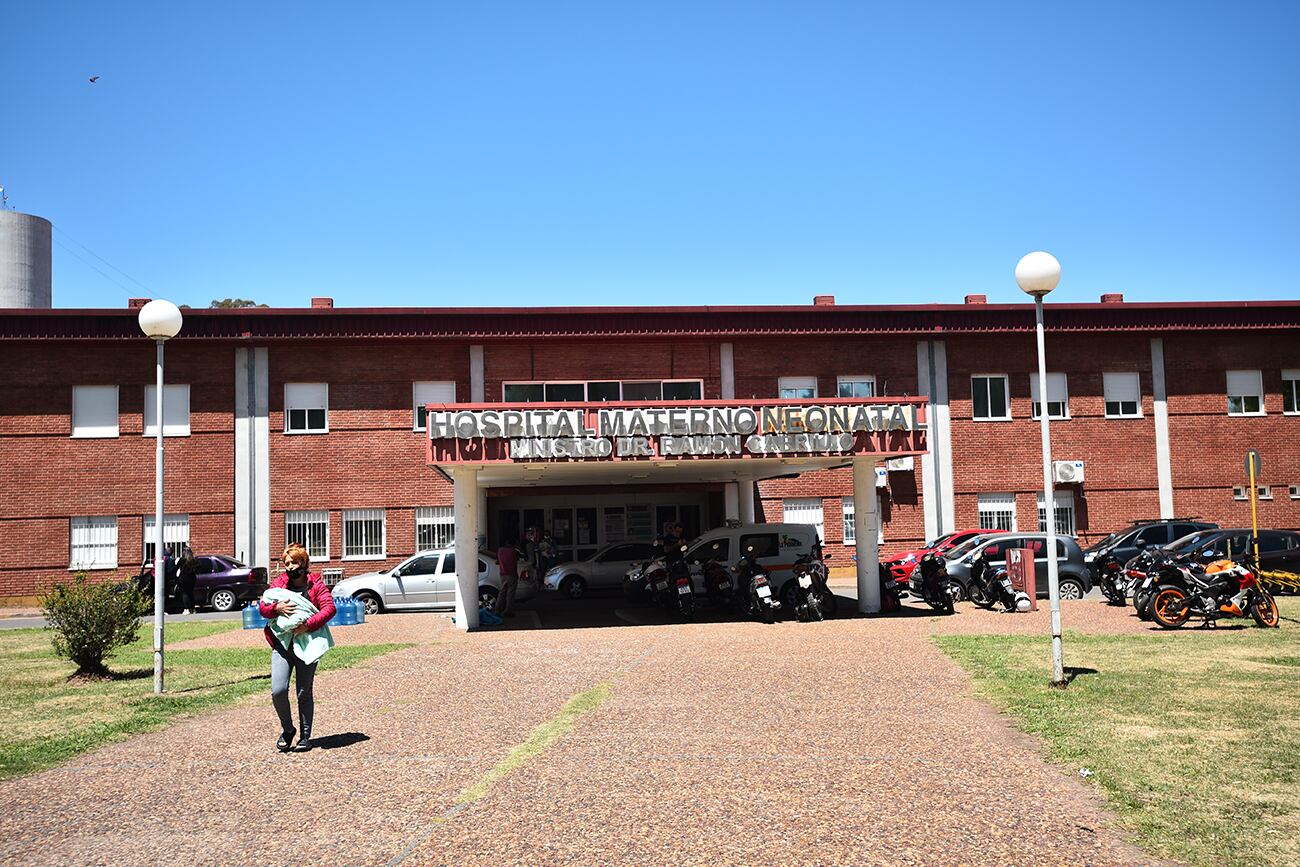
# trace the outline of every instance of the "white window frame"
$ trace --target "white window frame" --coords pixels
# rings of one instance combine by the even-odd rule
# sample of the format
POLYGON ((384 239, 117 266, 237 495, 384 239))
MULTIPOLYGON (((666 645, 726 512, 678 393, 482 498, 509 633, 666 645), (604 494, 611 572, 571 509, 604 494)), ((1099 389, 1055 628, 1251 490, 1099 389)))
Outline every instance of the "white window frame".
MULTIPOLYGON (((874 397, 878 396, 876 385, 876 377, 873 375, 845 375, 841 376, 837 376, 836 396, 841 397, 840 391, 845 384, 862 383, 870 383, 871 387, 871 395, 865 397, 874 397)), ((857 395, 848 395, 848 397, 860 397, 857 395)))
MULTIPOLYGON (((1069 405, 1068 388, 1068 381, 1065 373, 1057 372, 1048 372, 1047 377, 1047 407, 1049 420, 1067 420, 1071 418, 1069 405), (1059 413, 1052 411, 1052 404, 1061 404, 1059 413)), ((1036 420, 1040 418, 1039 409, 1039 386, 1037 373, 1030 373, 1031 418, 1036 420)))
POLYGON ((1112 372, 1103 372, 1103 386, 1104 414, 1106 418, 1122 419, 1143 417, 1139 372, 1114 371, 1112 372), (1124 412, 1125 403, 1131 403, 1134 407, 1134 412, 1124 412), (1111 412, 1111 404, 1117 404, 1120 409, 1116 412, 1111 412))
POLYGON ((1228 415, 1239 417, 1255 417, 1265 415, 1264 394, 1261 370, 1227 370, 1226 375, 1226 387, 1228 406, 1228 415), (1255 397, 1258 401, 1259 407, 1258 411, 1232 411, 1232 402, 1235 398, 1241 400, 1243 408, 1245 398, 1255 397), (1243 380, 1253 378, 1254 393, 1246 391, 1243 380), (1234 377, 1237 381, 1234 387, 1234 377))
MULTIPOLYGON (((852 523, 856 516, 857 506, 852 497, 840 497, 840 520, 844 522, 840 536, 842 545, 847 548, 856 548, 858 543, 857 530, 852 523)), ((876 545, 883 545, 885 541, 885 518, 880 512, 880 494, 876 494, 876 545)))
POLYGON ((120 409, 118 385, 74 385, 72 389, 72 408, 70 422, 72 438, 117 438, 120 434, 120 409), (102 423, 93 423, 86 416, 97 410, 101 411, 106 417, 110 391, 112 408, 112 424, 102 423), (82 417, 80 424, 78 420, 79 406, 82 417))
POLYGON ((1262 500, 1273 500, 1272 486, 1268 485, 1259 485, 1257 488, 1257 499, 1262 500))
POLYGON ((421 409, 432 403, 456 403, 456 383, 452 381, 417 381, 412 383, 413 419, 413 432, 423 432, 427 430, 427 426, 421 416, 421 409), (450 390, 450 400, 442 397, 450 390))
MULTIPOLYGON (((698 384, 700 395, 699 401, 703 399, 703 380, 690 378, 661 379, 661 388, 669 384, 686 383, 698 384)), ((672 399, 664 398, 665 401, 674 402, 681 399, 672 399)), ((621 392, 621 382, 620 384, 620 394, 621 392)))
POLYGON ((1300 485, 1289 485, 1289 498, 1295 500, 1300 499, 1300 485))
MULTIPOLYGON (((329 383, 311 382, 286 382, 284 388, 284 434, 289 435, 316 435, 329 433, 329 383), (299 411, 324 410, 324 427, 318 428, 290 429, 291 411, 299 411), (301 397, 291 399, 290 391, 299 386, 300 393, 308 388, 320 388, 323 396, 317 400, 301 397)), ((307 425, 309 422, 309 416, 305 416, 307 425)))
POLYGON ((1285 369, 1281 370, 1282 382, 1284 415, 1293 416, 1300 415, 1300 369, 1285 369), (1285 409, 1287 392, 1290 391, 1294 409, 1289 411, 1285 409))
MULTIPOLYGON (((186 514, 170 514, 164 513, 163 520, 164 547, 171 551, 175 557, 179 558, 181 550, 190 543, 190 516, 186 514)), ((155 514, 142 515, 142 562, 151 562, 153 558, 148 551, 148 547, 154 543, 154 532, 155 514)))
MULTIPOLYGON (((190 386, 186 384, 164 384, 163 429, 165 437, 189 436, 191 432, 190 421, 190 386)), ((156 412, 156 385, 145 385, 144 390, 144 400, 142 418, 142 436, 152 438, 157 435, 156 421, 153 417, 156 412)))
POLYGON ((783 523, 802 524, 810 525, 816 528, 819 540, 824 543, 825 538, 824 505, 822 497, 801 497, 782 499, 783 523))
POLYGON ((86 571, 118 568, 118 553, 119 549, 118 520, 116 516, 77 516, 69 519, 69 571, 86 571), (78 549, 85 559, 79 559, 78 549))
MULTIPOLYGON (((1008 374, 988 373, 973 373, 971 377, 971 415, 972 421, 983 422, 993 422, 1008 421, 1012 420, 1011 407, 1011 399, 1009 385, 1009 378, 1008 374), (989 380, 998 379, 1002 380, 1004 391, 1005 415, 1000 416, 990 415, 981 417, 975 414, 975 384, 976 379, 985 379, 989 380)), ((991 411, 992 400, 990 394, 989 406, 991 411)))
POLYGON ((818 380, 816 376, 787 376, 778 378, 778 399, 809 400, 818 398, 818 380), (798 395, 786 396, 785 391, 801 391, 810 389, 811 395, 798 395))
POLYGON ((1017 532, 1017 521, 1016 498, 1015 493, 982 493, 977 495, 977 525, 981 530, 1017 532), (1003 527, 999 525, 1000 518, 1009 515, 1009 526, 1003 527), (985 526, 985 514, 996 516, 991 520, 992 526, 985 526))
POLYGON ((415 514, 415 551, 433 550, 450 547, 454 544, 455 536, 455 529, 454 508, 450 506, 417 507, 415 514), (420 538, 421 527, 433 527, 434 540, 435 544, 427 546, 421 545, 420 538), (445 536, 445 541, 438 541, 445 536))
POLYGON ((310 557, 313 562, 327 562, 330 558, 330 523, 328 510, 289 510, 284 513, 284 538, 286 545, 299 540, 290 537, 290 525, 294 524, 301 525, 323 524, 324 529, 323 540, 323 551, 313 546, 310 539, 304 540, 304 546, 308 551, 310 557))
MULTIPOLYGON (((1233 486, 1233 500, 1244 501, 1248 500, 1247 486, 1243 485, 1233 486)), ((1272 500, 1273 498, 1271 486, 1261 485, 1257 485, 1257 499, 1264 500, 1272 500)), ((1299 498, 1293 493, 1291 498, 1299 498)), ((1297 486, 1292 486, 1293 489, 1297 486)))
MULTIPOLYGON (((589 394, 588 387, 591 382, 619 382, 619 401, 625 400, 623 393, 624 386, 630 384, 657 383, 660 387, 661 396, 663 386, 676 383, 689 383, 696 384, 703 400, 703 378, 633 379, 597 379, 584 380, 519 380, 503 381, 501 385, 501 398, 503 402, 507 401, 506 394, 507 386, 543 386, 543 402, 547 402, 545 395, 545 388, 550 385, 583 385, 583 402, 591 402, 600 403, 604 401, 593 401, 589 394)), ((670 402, 674 399, 661 398, 660 399, 670 402)))
MULTIPOLYGON (((342 512, 342 532, 343 536, 342 551, 342 560, 347 561, 378 560, 386 559, 386 511, 381 508, 368 508, 364 509, 347 509, 342 512), (378 553, 349 553, 349 543, 348 524, 354 522, 368 522, 378 519, 380 535, 378 553)), ((368 540, 365 547, 369 547, 368 540)))
MULTIPOLYGON (((1052 513, 1057 526, 1057 535, 1075 536, 1077 528, 1077 509, 1073 491, 1067 490, 1054 490, 1055 505, 1052 513), (1064 525, 1066 529, 1062 528, 1062 512, 1065 518, 1064 525)), ((1046 532, 1045 522, 1046 516, 1045 497, 1042 491, 1036 493, 1038 532, 1046 532)))

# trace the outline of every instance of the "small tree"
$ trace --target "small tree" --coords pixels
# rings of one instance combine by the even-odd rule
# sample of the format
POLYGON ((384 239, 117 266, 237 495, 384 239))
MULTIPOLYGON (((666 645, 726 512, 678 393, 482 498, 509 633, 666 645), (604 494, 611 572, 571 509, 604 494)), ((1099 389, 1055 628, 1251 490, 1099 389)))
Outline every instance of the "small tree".
POLYGON ((71 584, 56 583, 50 592, 42 598, 43 613, 49 629, 53 630, 52 641, 56 654, 72 661, 78 666, 72 677, 104 677, 109 674, 103 660, 116 649, 132 642, 138 637, 141 617, 149 610, 150 602, 139 590, 128 584, 94 584, 89 582, 84 573, 78 573, 71 584))
POLYGON ((210 304, 210 308, 239 308, 266 307, 269 305, 263 304, 259 304, 252 300, 236 298, 227 298, 225 299, 214 299, 210 304))

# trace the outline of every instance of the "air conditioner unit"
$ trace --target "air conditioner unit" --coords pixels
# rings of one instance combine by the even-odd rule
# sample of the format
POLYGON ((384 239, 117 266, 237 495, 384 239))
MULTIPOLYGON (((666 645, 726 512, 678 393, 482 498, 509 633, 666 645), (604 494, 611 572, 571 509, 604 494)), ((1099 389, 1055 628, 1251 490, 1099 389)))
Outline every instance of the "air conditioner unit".
POLYGON ((914 467, 914 460, 912 456, 888 459, 887 466, 888 471, 912 471, 914 467))
POLYGON ((1056 483, 1082 483, 1084 479, 1084 461, 1053 461, 1053 478, 1056 483))

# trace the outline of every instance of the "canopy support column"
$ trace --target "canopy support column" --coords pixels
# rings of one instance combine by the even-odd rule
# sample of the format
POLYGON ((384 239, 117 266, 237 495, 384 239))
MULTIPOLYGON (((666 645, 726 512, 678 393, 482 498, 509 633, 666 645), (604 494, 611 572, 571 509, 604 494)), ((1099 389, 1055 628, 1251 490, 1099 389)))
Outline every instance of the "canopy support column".
POLYGON ((472 630, 479 626, 478 577, 479 480, 477 467, 456 466, 452 470, 454 494, 456 582, 455 595, 455 625, 461 629, 472 630))
POLYGON ((879 568, 877 501, 875 459, 867 457, 853 457, 852 464, 854 503, 854 534, 857 560, 856 564, 858 607, 861 613, 877 613, 881 610, 879 568))
POLYGON ((737 482, 727 482, 724 486, 724 519, 731 521, 740 521, 739 502, 739 487, 737 482))
POLYGON ((755 482, 751 479, 741 479, 737 482, 739 505, 739 519, 742 524, 749 525, 755 523, 755 482))

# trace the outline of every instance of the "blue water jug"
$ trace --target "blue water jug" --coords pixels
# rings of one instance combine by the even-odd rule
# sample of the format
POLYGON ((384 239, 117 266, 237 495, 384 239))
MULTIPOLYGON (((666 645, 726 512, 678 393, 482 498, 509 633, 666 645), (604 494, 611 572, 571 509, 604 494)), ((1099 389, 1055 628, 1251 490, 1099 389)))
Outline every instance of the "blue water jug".
POLYGON ((258 601, 254 600, 245 607, 242 612, 242 621, 243 629, 257 629, 264 628, 267 624, 267 619, 261 616, 258 601))
POLYGON ((356 624, 355 613, 355 609, 350 598, 338 596, 334 596, 334 601, 337 612, 335 620, 335 624, 339 626, 345 626, 356 624))
POLYGON ((352 601, 354 608, 354 622, 357 624, 361 624, 365 622, 365 606, 363 600, 354 597, 351 601, 352 601))

